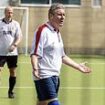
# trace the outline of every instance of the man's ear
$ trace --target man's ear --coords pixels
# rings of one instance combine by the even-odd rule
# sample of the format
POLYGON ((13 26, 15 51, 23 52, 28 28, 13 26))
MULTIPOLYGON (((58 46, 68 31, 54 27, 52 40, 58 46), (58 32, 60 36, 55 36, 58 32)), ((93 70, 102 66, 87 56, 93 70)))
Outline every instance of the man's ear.
POLYGON ((49 16, 51 20, 53 18, 53 14, 50 13, 49 16))

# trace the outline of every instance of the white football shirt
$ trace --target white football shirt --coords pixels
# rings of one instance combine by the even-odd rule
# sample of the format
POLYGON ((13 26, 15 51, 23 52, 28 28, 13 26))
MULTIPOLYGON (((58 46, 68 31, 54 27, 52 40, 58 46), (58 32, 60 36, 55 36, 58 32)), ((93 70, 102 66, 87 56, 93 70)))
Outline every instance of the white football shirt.
POLYGON ((14 55, 18 55, 17 47, 13 52, 9 52, 9 50, 8 50, 11 45, 18 36, 19 38, 19 35, 23 35, 22 34, 19 23, 17 21, 13 20, 11 22, 7 23, 6 23, 4 19, 1 19, 0 22, 0 56, 7 56, 14 55))
POLYGON ((31 56, 32 54, 37 55, 39 56, 38 60, 38 64, 40 75, 41 78, 45 78, 55 75, 55 76, 59 76, 60 71, 62 63, 62 57, 65 56, 63 45, 63 44, 60 32, 58 32, 48 23, 45 24, 38 28, 34 35, 34 39, 32 45, 31 56))

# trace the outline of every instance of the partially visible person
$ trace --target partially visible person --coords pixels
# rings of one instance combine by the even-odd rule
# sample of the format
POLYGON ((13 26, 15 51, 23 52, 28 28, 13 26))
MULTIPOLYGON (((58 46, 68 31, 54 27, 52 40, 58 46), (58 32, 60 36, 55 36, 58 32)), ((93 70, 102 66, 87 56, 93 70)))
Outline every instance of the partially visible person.
POLYGON ((88 73, 91 72, 90 68, 86 66, 82 63, 79 64, 77 63, 66 55, 64 51, 63 43, 59 29, 63 26, 64 21, 65 17, 65 10, 63 5, 58 3, 54 4, 52 4, 48 12, 48 22, 47 22, 39 27, 35 32, 34 37, 32 44, 31 57, 31 65, 32 63, 34 81, 37 93, 37 96, 38 100, 37 105, 60 105, 59 101, 58 100, 58 95, 60 80, 59 78, 61 66, 62 64, 63 63, 80 71, 84 73, 88 73))
POLYGON ((4 18, 0 20, 0 74, 1 76, 1 71, 4 66, 4 65, 6 62, 9 70, 10 75, 9 76, 9 82, 8 97, 10 98, 14 98, 14 94, 13 90, 16 82, 16 71, 18 56, 18 51, 17 49, 18 45, 20 42, 22 38, 22 34, 20 26, 18 22, 12 19, 13 15, 13 8, 10 6, 9 6, 5 8, 4 12, 5 16, 4 18))

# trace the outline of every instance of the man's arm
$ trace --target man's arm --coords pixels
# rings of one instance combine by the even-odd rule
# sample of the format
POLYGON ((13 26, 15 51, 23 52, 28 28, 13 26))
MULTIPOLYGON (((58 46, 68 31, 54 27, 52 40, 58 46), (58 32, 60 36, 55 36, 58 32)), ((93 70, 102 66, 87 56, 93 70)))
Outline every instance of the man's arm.
POLYGON ((34 71, 32 71, 34 76, 39 79, 40 78, 39 74, 38 61, 38 56, 36 55, 31 55, 31 62, 33 70, 34 71))
POLYGON ((11 45, 9 49, 10 53, 11 52, 16 48, 17 48, 22 39, 22 34, 18 36, 11 45))
POLYGON ((22 38, 22 35, 19 35, 15 40, 12 45, 17 46, 19 46, 17 45, 21 42, 22 38))
POLYGON ((77 63, 73 60, 67 56, 66 55, 62 58, 62 62, 67 65, 72 67, 84 73, 88 73, 91 72, 91 69, 84 64, 86 63, 81 63, 79 64, 77 63))

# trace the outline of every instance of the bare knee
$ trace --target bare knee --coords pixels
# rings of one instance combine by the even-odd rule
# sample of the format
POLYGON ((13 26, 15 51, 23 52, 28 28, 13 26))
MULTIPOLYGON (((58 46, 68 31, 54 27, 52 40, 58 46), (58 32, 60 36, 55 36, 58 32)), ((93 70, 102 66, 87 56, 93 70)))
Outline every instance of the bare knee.
POLYGON ((53 99, 52 99, 48 101, 48 105, 60 105, 60 104, 57 98, 53 99))
POLYGON ((10 76, 14 76, 12 77, 16 76, 16 70, 15 69, 17 68, 11 68, 10 70, 9 68, 10 76))
POLYGON ((35 105, 48 105, 48 102, 46 101, 37 101, 37 104, 35 105))
POLYGON ((0 69, 0 73, 2 69, 2 68, 1 66, 0 69))
POLYGON ((43 101, 37 101, 37 105, 47 105, 51 102, 59 99, 55 98, 53 99, 51 99, 43 101))

